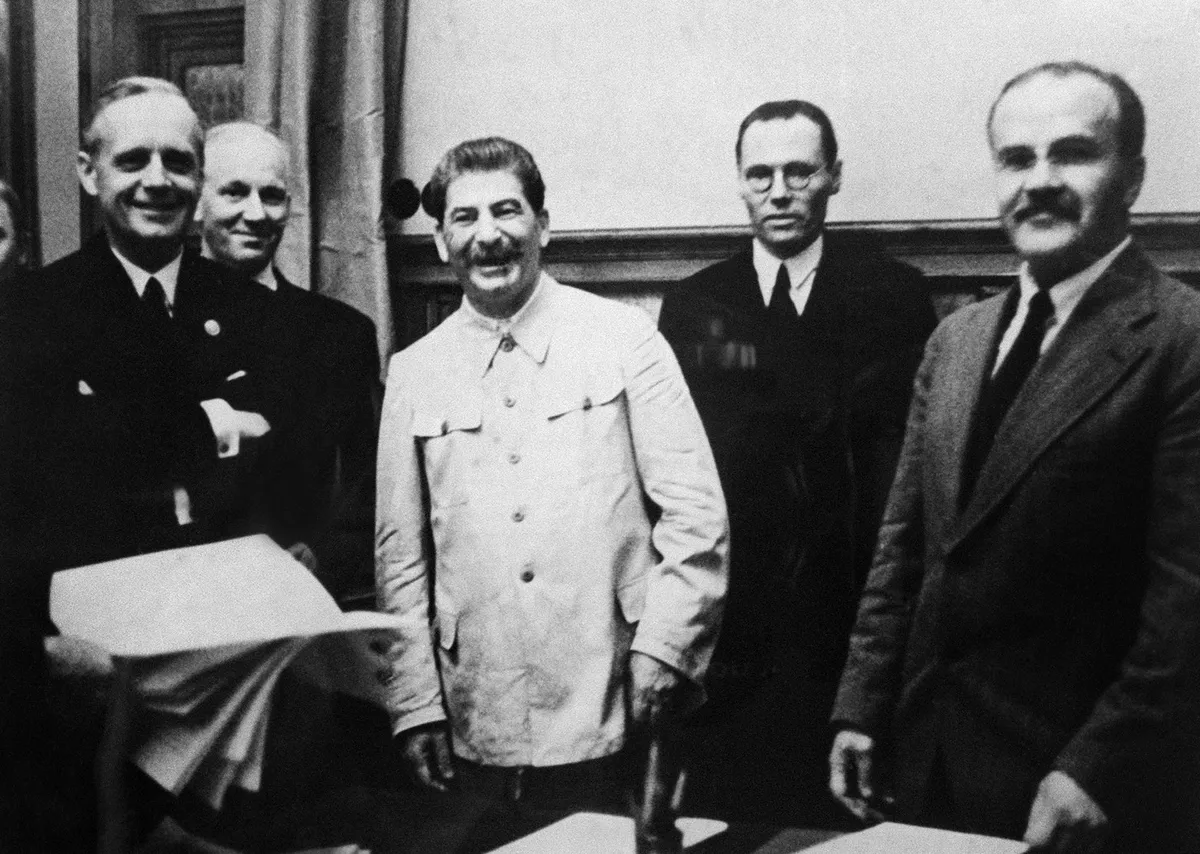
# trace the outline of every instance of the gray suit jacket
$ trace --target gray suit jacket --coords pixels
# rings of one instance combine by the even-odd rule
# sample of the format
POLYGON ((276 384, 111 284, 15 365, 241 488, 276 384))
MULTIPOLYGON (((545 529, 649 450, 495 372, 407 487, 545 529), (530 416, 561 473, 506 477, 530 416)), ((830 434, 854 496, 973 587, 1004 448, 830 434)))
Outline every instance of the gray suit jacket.
POLYGON ((892 746, 898 798, 912 806, 921 802, 935 750, 943 749, 948 763, 977 762, 979 751, 994 751, 996 796, 1032 800, 1031 787, 1052 767, 1065 771, 1101 803, 1119 831, 1162 831, 1162 851, 1194 844, 1198 797, 1200 646, 1200 296, 1157 271, 1136 248, 1129 248, 1086 294, 1015 400, 961 512, 959 492, 971 421, 1001 327, 1002 297, 975 304, 949 317, 932 336, 917 377, 903 450, 834 711, 835 720, 875 734, 892 746))

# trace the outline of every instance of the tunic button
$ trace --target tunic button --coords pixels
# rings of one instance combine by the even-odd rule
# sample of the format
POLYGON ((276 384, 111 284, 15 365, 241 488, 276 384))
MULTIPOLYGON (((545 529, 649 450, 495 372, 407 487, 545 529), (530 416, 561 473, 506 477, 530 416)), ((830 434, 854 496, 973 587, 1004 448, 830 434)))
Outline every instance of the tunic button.
POLYGON ((584 397, 582 404, 582 408, 585 410, 589 410, 592 406, 592 400, 588 397, 584 397))
POLYGON ((518 509, 512 513, 512 518, 514 522, 521 522, 526 517, 523 511, 518 509))
POLYGON ((516 403, 515 399, 510 396, 506 396, 503 401, 505 407, 512 408, 516 403))
POLYGON ((534 576, 534 571, 527 569, 521 573, 520 577, 522 581, 527 583, 533 580, 534 576))
POLYGON ((504 352, 511 352, 515 346, 515 342, 511 337, 505 336, 501 339, 500 346, 504 352))
POLYGON ((507 458, 510 463, 515 465, 520 462, 521 456, 517 453, 514 452, 509 454, 507 458))

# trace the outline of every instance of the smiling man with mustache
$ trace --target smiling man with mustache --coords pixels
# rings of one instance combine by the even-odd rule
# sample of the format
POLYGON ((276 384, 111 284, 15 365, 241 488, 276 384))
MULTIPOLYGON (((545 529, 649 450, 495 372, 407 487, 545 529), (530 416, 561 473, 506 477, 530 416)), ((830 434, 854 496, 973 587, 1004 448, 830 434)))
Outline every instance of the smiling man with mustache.
POLYGON ((445 153, 423 194, 423 206, 436 222, 435 244, 464 291, 462 307, 390 362, 379 445, 376 576, 381 607, 404 618, 405 628, 394 647, 387 690, 395 729, 406 763, 421 784, 439 790, 456 785, 499 806, 507 831, 528 829, 557 810, 626 809, 630 734, 647 725, 666 726, 703 696, 700 688, 719 626, 726 582, 727 524, 722 491, 695 407, 670 349, 643 311, 560 284, 541 268, 550 235, 544 183, 529 151, 507 139, 491 137, 462 143, 445 153))
POLYGON ((1130 237, 1130 213, 1145 176, 1145 116, 1139 97, 1121 77, 1080 62, 1061 62, 1030 68, 1007 83, 990 111, 988 125, 1001 221, 1021 260, 1018 283, 1007 293, 955 312, 933 334, 917 377, 904 446, 832 717, 840 728, 831 753, 831 790, 859 818, 891 815, 901 820, 1020 839, 1037 852, 1192 852, 1200 850, 1200 388, 1200 295, 1158 271, 1130 237))
POLYGON ((685 808, 722 817, 783 824, 834 825, 842 817, 826 791, 827 720, 857 600, 900 444, 913 373, 936 319, 920 273, 825 229, 828 204, 842 186, 843 170, 833 126, 821 108, 799 100, 763 103, 744 118, 735 143, 737 188, 749 216, 753 240, 743 251, 680 282, 665 295, 659 325, 681 363, 714 450, 732 515, 731 587, 725 623, 708 681, 712 702, 695 724, 696 745, 685 808))

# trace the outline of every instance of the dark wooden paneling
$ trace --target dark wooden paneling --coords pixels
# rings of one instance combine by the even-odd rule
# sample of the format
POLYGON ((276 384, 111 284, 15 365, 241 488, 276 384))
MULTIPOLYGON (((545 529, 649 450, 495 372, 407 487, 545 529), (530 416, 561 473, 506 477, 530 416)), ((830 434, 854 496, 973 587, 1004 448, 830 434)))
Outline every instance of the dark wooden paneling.
MULTIPOLYGON (((553 235, 545 255, 548 271, 562 282, 644 305, 654 314, 663 288, 715 261, 725 258, 744 245, 749 233, 747 228, 691 228, 565 232, 553 235)), ((829 227, 846 240, 881 250, 922 269, 929 279, 932 297, 941 315, 991 293, 1010 282, 1018 264, 999 225, 991 220, 894 223, 838 223, 829 227)), ((450 269, 441 263, 430 236, 391 236, 388 242, 389 264, 398 342, 401 347, 424 334, 458 305, 460 294, 450 269)), ((1134 235, 1163 269, 1200 285, 1200 214, 1135 216, 1134 235)))

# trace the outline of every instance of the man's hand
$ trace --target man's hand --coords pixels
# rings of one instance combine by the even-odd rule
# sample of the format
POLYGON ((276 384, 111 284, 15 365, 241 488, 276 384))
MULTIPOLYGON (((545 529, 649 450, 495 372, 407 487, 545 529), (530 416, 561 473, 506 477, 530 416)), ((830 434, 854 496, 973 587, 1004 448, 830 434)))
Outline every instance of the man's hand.
POLYGON ((630 707, 633 724, 658 726, 679 710, 679 697, 686 680, 680 672, 649 655, 635 651, 630 654, 629 667, 631 694, 630 707))
POLYGON ((287 548, 287 550, 296 561, 300 563, 311 573, 316 575, 318 571, 318 561, 316 555, 306 543, 298 541, 287 548))
POLYGON ((830 767, 829 788, 834 797, 860 820, 873 823, 884 820, 884 816, 870 803, 876 797, 874 763, 875 741, 870 735, 853 730, 840 730, 834 739, 829 759, 830 767))
POLYGON ((1054 852, 1058 854, 1083 854, 1101 851, 1110 832, 1108 818, 1098 804, 1066 773, 1055 770, 1046 775, 1040 783, 1031 809, 1024 840, 1030 847, 1030 852, 1054 852))
POLYGON ((424 786, 442 792, 447 792, 454 778, 448 735, 444 723, 437 723, 419 726, 401 733, 397 736, 404 759, 415 779, 424 786))

